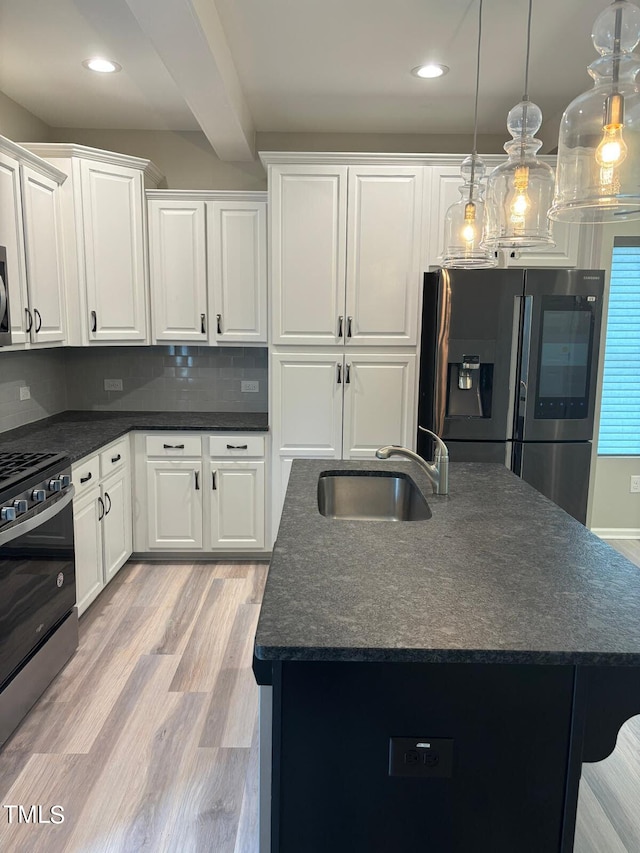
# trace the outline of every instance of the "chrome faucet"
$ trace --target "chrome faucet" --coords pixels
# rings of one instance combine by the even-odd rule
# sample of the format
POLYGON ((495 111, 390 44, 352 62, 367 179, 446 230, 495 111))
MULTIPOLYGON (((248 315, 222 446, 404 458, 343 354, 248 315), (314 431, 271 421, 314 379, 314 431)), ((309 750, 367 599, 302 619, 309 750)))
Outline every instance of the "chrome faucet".
POLYGON ((420 430, 430 435, 435 441, 435 449, 433 462, 429 462, 416 453, 405 447, 394 445, 390 445, 379 448, 376 452, 376 457, 380 459, 387 459, 394 455, 405 457, 417 463, 424 470, 432 485, 434 493, 440 495, 448 494, 449 451, 446 445, 438 435, 423 427, 419 426, 420 430))

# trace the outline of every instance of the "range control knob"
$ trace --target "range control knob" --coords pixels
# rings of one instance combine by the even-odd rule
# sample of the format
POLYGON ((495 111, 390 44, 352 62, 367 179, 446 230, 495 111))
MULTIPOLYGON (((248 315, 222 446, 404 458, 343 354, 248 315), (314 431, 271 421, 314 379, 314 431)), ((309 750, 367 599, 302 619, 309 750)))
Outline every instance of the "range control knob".
POLYGON ((37 503, 42 502, 46 500, 46 491, 43 489, 35 489, 32 493, 31 497, 33 501, 37 503))
POLYGON ((58 478, 49 480, 47 487, 49 491, 53 492, 57 492, 61 491, 62 487, 62 480, 58 478))
POLYGON ((0 510, 0 521, 9 522, 15 520, 16 516, 16 510, 12 507, 2 507, 0 510))
POLYGON ((62 488, 68 488, 71 483, 71 479, 70 475, 62 474, 59 478, 62 484, 62 488))
POLYGON ((25 512, 28 510, 28 501, 24 499, 19 499, 13 501, 13 507, 18 515, 25 512))

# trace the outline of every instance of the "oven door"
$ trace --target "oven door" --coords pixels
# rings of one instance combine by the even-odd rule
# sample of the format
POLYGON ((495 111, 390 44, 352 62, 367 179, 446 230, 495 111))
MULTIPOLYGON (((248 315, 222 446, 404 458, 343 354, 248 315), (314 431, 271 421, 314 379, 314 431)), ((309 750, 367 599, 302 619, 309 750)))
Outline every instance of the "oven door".
POLYGON ((0 690, 4 687, 22 665, 39 649, 74 606, 76 598, 72 499, 74 491, 71 487, 58 498, 50 500, 36 512, 25 516, 0 532, 0 690))

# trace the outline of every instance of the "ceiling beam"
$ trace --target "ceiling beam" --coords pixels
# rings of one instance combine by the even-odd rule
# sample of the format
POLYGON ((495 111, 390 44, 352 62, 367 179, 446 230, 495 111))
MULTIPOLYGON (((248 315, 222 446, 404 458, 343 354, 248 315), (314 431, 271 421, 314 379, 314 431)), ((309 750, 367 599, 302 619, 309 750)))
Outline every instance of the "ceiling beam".
POLYGON ((214 0, 171 0, 161 3, 156 0, 125 0, 140 26, 150 40, 220 160, 245 161, 254 160, 254 144, 255 130, 214 0))

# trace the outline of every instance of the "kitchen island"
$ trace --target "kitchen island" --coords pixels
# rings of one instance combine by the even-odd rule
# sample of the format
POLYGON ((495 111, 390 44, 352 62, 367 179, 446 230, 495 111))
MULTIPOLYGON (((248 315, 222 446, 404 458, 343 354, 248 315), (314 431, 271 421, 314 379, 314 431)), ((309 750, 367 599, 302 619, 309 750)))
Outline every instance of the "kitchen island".
MULTIPOLYGON (((388 462, 294 461, 256 637, 254 667, 258 681, 273 688, 271 853, 342 851, 369 853, 416 849, 441 853, 551 853, 572 851, 581 762, 601 760, 613 750, 620 725, 640 710, 640 571, 584 527, 500 465, 452 464, 449 496, 433 496, 425 475, 416 464, 391 458, 388 462), (433 517, 416 522, 352 521, 324 518, 317 510, 317 477, 326 470, 405 471, 426 496, 433 517)), ((266 700, 263 732, 269 719, 266 700)))

